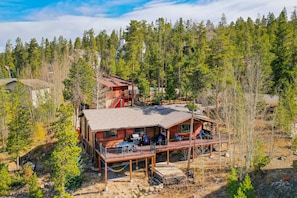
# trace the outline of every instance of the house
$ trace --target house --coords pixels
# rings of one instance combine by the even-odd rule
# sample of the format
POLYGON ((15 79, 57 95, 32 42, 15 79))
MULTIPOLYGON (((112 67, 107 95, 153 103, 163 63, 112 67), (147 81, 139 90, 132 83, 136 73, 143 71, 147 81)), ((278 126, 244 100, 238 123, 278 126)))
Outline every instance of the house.
POLYGON ((105 162, 105 169, 106 175, 108 163, 113 163, 117 162, 130 161, 130 165, 133 160, 145 159, 146 163, 150 158, 152 162, 156 162, 156 153, 167 152, 167 162, 169 163, 169 151, 188 149, 189 147, 193 148, 202 145, 211 147, 215 144, 221 143, 217 138, 201 140, 195 137, 202 129, 211 130, 215 122, 209 118, 201 114, 197 113, 193 114, 193 135, 191 140, 189 136, 191 125, 192 113, 187 110, 184 105, 169 105, 167 106, 156 106, 132 107, 105 109, 91 109, 83 110, 80 121, 80 135, 82 138, 82 142, 87 152, 91 155, 101 171, 101 163, 105 162), (140 137, 148 137, 151 142, 148 146, 144 146, 127 141, 131 136, 136 134, 140 137), (155 138, 160 136, 165 136, 160 142, 155 138), (133 144, 133 148, 128 146, 133 144))
POLYGON ((17 83, 20 83, 24 85, 27 89, 30 95, 31 100, 34 107, 38 107, 38 105, 40 102, 44 102, 44 100, 46 96, 46 94, 49 94, 51 90, 50 85, 50 84, 45 81, 44 81, 37 79, 24 79, 10 78, 8 79, 0 79, 0 86, 6 86, 6 89, 9 90, 15 90, 17 83))
POLYGON ((129 92, 129 88, 132 87, 132 83, 131 83, 120 78, 115 76, 103 76, 98 79, 98 83, 105 89, 107 90, 105 93, 105 104, 102 106, 105 108, 114 108, 123 107, 127 106, 128 102, 132 100, 131 89, 129 92))

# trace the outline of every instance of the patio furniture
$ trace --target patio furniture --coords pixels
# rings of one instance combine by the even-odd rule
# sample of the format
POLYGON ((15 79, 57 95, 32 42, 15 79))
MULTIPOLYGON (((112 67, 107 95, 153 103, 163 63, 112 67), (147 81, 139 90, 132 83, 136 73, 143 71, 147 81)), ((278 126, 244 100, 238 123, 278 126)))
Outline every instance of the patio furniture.
POLYGON ((131 140, 135 145, 136 143, 136 145, 140 143, 141 139, 142 138, 138 135, 140 134, 131 134, 130 138, 130 142, 131 140))
POLYGON ((136 147, 135 143, 133 142, 124 141, 116 145, 117 151, 120 153, 132 152, 135 151, 136 147))
POLYGON ((175 133, 176 140, 181 141, 183 138, 182 137, 177 134, 179 133, 175 133))

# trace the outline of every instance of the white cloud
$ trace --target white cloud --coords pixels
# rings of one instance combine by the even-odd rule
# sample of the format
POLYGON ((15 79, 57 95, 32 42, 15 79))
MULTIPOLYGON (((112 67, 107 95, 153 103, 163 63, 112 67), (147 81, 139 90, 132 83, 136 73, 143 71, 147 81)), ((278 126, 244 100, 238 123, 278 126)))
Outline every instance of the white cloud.
MULTIPOLYGON (((103 13, 103 7, 96 6, 92 7, 86 6, 76 8, 78 13, 88 13, 88 16, 75 16, 67 15, 61 16, 63 13, 63 9, 66 9, 66 5, 60 6, 60 9, 45 8, 37 13, 31 15, 32 18, 38 18, 38 21, 28 22, 0 22, 0 51, 3 51, 6 42, 10 40, 13 44, 17 37, 21 38, 23 42, 29 42, 32 38, 36 38, 40 42, 42 37, 52 40, 54 36, 59 37, 61 34, 65 39, 81 37, 84 31, 93 28, 96 34, 105 29, 109 33, 113 30, 118 30, 129 25, 130 20, 144 20, 151 22, 156 20, 161 17, 174 24, 180 18, 186 20, 190 19, 197 22, 210 20, 216 25, 220 20, 224 12, 228 23, 234 21, 241 16, 245 19, 250 16, 253 19, 265 15, 272 11, 277 17, 283 8, 286 7, 289 17, 297 4, 296 0, 252 0, 248 1, 240 0, 217 0, 215 1, 205 0, 195 4, 193 3, 189 4, 183 3, 177 4, 166 1, 155 0, 149 3, 145 4, 131 12, 117 18, 107 18, 103 13), (49 13, 55 13, 49 17, 49 13)), ((122 3, 124 1, 111 1, 110 4, 122 3)), ((112 6, 110 5, 102 5, 105 6, 112 6)))

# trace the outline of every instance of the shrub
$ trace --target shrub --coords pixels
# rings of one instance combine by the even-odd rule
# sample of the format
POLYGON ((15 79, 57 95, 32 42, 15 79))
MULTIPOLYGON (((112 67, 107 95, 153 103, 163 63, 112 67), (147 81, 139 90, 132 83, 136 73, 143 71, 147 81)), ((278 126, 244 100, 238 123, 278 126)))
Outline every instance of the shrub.
POLYGON ((237 193, 238 188, 239 186, 238 179, 237 175, 236 170, 237 169, 233 168, 231 170, 230 176, 229 174, 227 189, 229 196, 233 198, 237 193))
POLYGON ((39 186, 38 185, 37 177, 36 173, 33 173, 29 178, 28 182, 29 186, 29 194, 34 198, 43 198, 43 193, 39 186))
POLYGON ((253 159, 253 164, 255 171, 259 171, 270 162, 270 157, 266 155, 265 156, 264 150, 264 146, 263 142, 259 141, 257 141, 256 144, 256 148, 254 152, 253 159))
POLYGON ((7 195, 10 188, 11 183, 11 179, 9 173, 8 174, 8 169, 6 165, 1 164, 0 167, 0 196, 4 196, 7 195))

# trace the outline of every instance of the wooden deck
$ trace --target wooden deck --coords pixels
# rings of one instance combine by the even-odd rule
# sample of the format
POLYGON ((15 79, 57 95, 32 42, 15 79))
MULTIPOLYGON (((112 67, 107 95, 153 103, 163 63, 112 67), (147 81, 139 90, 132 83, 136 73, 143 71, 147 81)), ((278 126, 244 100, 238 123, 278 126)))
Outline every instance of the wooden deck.
MULTIPOLYGON (((129 161, 130 165, 130 180, 132 180, 132 161, 135 160, 137 164, 139 159, 145 159, 145 167, 146 177, 148 177, 148 164, 151 159, 151 173, 153 176, 157 158, 156 153, 167 152, 167 165, 171 164, 170 163, 169 154, 170 151, 189 149, 190 145, 190 140, 182 140, 180 141, 170 141, 164 145, 156 145, 154 144, 146 146, 136 146, 132 149, 119 150, 119 148, 106 148, 101 145, 99 146, 101 147, 95 150, 98 156, 98 170, 101 171, 101 161, 104 161, 105 166, 104 170, 105 180, 105 184, 107 185, 108 178, 107 174, 108 174, 107 168, 109 163, 129 161)), ((210 146, 210 153, 214 145, 219 145, 224 143, 228 143, 227 139, 221 140, 216 136, 211 139, 196 139, 191 141, 192 151, 197 147, 206 146, 210 146)), ((175 182, 174 175, 173 177, 170 170, 168 173, 161 171, 164 168, 169 171, 168 166, 162 166, 164 167, 159 168, 158 173, 160 177, 165 178, 168 183, 172 182, 172 178, 175 182)), ((180 181, 182 181, 184 177, 181 174, 180 181)), ((194 152, 192 152, 192 156, 194 160, 194 152)))
MULTIPOLYGON (((142 159, 147 158, 156 157, 156 153, 168 152, 178 150, 188 149, 190 145, 190 141, 188 140, 182 140, 180 141, 169 141, 167 145, 157 145, 139 146, 135 146, 135 148, 127 151, 122 151, 116 148, 104 148, 104 147, 96 150, 97 154, 101 157, 100 158, 108 163, 121 162, 125 161, 142 159)), ((221 142, 217 136, 216 136, 212 138, 214 139, 198 139, 192 140, 191 144, 192 144, 191 148, 195 148, 203 146, 208 146, 212 147, 215 145, 219 145, 224 143, 228 143, 228 141, 226 140, 221 140, 221 142)), ((212 150, 211 148, 210 153, 212 150)))

